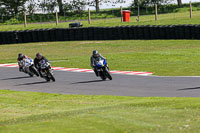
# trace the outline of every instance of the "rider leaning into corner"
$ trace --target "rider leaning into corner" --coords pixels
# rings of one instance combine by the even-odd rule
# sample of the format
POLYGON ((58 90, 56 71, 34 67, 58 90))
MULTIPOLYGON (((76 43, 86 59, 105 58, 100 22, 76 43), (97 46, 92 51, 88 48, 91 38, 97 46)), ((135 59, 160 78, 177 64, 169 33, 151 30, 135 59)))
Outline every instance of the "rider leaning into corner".
POLYGON ((22 54, 23 53, 19 53, 18 56, 17 60, 19 68, 20 73, 22 71, 22 67, 23 67, 21 64, 21 62, 22 60, 30 58, 30 57, 27 56, 22 54))
POLYGON ((99 60, 99 58, 103 59, 107 59, 105 58, 96 50, 93 51, 90 61, 91 59, 91 66, 93 69, 97 77, 98 75, 99 77, 99 74, 96 67, 96 63, 95 62, 99 60))
POLYGON ((37 53, 35 59, 34 60, 34 64, 40 75, 42 77, 40 65, 39 61, 40 62, 41 60, 45 60, 47 63, 48 61, 44 56, 43 57, 41 53, 37 53))

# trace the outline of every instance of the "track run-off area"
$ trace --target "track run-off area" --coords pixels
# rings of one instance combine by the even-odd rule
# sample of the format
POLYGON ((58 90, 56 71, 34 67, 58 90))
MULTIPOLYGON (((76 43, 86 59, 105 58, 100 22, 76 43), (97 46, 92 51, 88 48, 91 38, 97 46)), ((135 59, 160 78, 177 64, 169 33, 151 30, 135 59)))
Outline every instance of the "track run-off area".
POLYGON ((200 77, 191 76, 191 77, 187 76, 183 77, 157 76, 153 76, 151 72, 146 72, 124 71, 111 71, 114 80, 109 80, 103 81, 93 73, 91 69, 66 68, 58 67, 53 67, 56 80, 56 82, 47 82, 43 79, 39 77, 31 77, 21 72, 19 72, 16 64, 0 64, 0 76, 1 74, 0 83, 0 89, 5 89, 19 91, 45 92, 48 93, 72 94, 89 95, 104 95, 127 96, 131 96, 148 97, 152 96, 167 97, 200 97, 200 87, 199 80, 200 82, 200 77))

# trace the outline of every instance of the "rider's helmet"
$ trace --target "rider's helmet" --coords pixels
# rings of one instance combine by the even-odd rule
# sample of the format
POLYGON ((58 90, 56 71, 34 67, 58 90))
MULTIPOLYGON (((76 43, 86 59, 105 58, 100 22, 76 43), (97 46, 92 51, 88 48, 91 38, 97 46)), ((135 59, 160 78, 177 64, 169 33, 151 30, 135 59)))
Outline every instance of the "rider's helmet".
POLYGON ((37 59, 41 59, 42 58, 42 54, 38 52, 36 55, 36 57, 37 59))
POLYGON ((24 56, 22 53, 19 53, 18 56, 18 60, 23 60, 24 56))
POLYGON ((99 57, 99 52, 96 50, 94 50, 93 53, 93 57, 95 58, 99 57))

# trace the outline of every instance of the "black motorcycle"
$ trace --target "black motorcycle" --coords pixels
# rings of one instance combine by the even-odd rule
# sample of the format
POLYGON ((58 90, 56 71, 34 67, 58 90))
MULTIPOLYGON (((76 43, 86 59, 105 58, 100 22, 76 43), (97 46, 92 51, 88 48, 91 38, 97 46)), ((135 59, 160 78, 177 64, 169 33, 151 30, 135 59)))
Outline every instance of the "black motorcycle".
POLYGON ((42 60, 38 63, 40 64, 40 68, 41 68, 40 72, 43 78, 47 81, 53 80, 51 81, 55 82, 55 78, 53 73, 53 69, 51 67, 50 63, 45 60, 42 60))

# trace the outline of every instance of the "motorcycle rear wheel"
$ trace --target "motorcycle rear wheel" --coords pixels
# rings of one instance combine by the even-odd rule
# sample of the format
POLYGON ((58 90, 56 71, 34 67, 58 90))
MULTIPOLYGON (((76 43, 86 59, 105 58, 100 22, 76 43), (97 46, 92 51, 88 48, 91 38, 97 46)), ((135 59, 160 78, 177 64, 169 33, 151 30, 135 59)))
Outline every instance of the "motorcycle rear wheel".
POLYGON ((29 73, 27 74, 31 77, 33 77, 33 74, 29 73))
POLYGON ((34 66, 30 66, 30 68, 29 68, 31 72, 33 72, 38 78, 39 75, 35 67, 34 66))
POLYGON ((105 75, 101 75, 103 76, 100 76, 102 80, 106 80, 106 76, 105 75))

